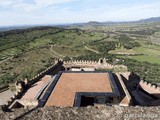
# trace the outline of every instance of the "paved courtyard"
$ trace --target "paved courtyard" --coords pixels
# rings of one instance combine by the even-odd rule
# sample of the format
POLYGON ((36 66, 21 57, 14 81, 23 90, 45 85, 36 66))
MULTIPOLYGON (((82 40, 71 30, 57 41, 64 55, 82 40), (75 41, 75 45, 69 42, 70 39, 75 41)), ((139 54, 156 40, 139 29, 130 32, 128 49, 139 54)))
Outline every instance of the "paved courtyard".
POLYGON ((74 102, 75 94, 77 92, 112 92, 112 90, 110 82, 108 73, 72 73, 63 73, 60 77, 57 83, 45 105, 46 106, 60 106, 64 107, 69 106, 73 106, 74 102))

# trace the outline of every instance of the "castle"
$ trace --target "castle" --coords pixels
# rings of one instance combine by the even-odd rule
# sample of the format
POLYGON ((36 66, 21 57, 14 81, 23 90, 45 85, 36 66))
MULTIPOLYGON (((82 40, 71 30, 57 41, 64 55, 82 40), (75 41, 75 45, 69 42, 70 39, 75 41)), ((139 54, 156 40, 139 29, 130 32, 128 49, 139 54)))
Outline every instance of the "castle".
POLYGON ((115 105, 113 104, 124 106, 136 105, 147 106, 155 106, 160 105, 160 88, 156 86, 141 80, 139 76, 131 72, 113 73, 109 71, 115 68, 126 69, 128 68, 123 65, 113 65, 109 64, 105 58, 103 60, 102 58, 97 61, 86 61, 88 60, 82 61, 83 60, 77 61, 78 60, 72 61, 64 61, 60 59, 54 62, 54 64, 43 71, 30 80, 26 79, 22 81, 16 81, 15 85, 16 87, 16 91, 14 95, 9 99, 6 104, 1 105, 2 110, 6 110, 18 107, 24 107, 33 106, 38 107, 51 106, 55 106, 64 107, 69 106, 74 107, 74 106, 78 107, 91 105, 95 106, 103 104, 108 105, 115 105))

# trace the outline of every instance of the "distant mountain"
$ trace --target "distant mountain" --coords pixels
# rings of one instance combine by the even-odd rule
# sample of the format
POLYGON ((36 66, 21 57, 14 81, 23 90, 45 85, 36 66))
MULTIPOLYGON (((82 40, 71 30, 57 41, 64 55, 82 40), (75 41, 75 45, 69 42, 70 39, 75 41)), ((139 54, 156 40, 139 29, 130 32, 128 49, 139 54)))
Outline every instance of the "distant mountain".
POLYGON ((111 21, 103 22, 94 21, 90 21, 87 23, 77 23, 69 25, 70 26, 86 26, 84 25, 93 26, 99 26, 108 25, 119 24, 134 23, 145 23, 156 22, 160 22, 160 17, 153 17, 151 18, 143 19, 135 21, 130 21, 122 22, 124 21, 118 22, 111 21))
POLYGON ((36 27, 34 26, 30 26, 32 25, 24 26, 26 25, 22 26, 9 26, 1 27, 0 25, 0 31, 7 31, 17 29, 24 29, 32 27, 36 27))
POLYGON ((117 22, 110 21, 104 22, 99 22, 95 21, 91 21, 85 24, 90 25, 105 25, 119 23, 117 22))
POLYGON ((139 22, 160 22, 160 17, 151 17, 153 18, 143 19, 139 20, 139 22))
POLYGON ((85 24, 92 25, 97 25, 102 23, 95 21, 90 21, 87 23, 85 24))

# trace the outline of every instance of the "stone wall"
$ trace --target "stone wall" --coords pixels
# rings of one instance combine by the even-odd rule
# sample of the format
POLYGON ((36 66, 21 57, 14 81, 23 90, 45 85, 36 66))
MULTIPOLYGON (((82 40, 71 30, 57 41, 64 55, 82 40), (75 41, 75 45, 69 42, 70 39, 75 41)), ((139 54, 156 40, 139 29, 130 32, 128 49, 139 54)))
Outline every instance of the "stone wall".
POLYGON ((116 74, 120 83, 121 86, 124 92, 125 96, 123 99, 120 103, 120 105, 125 106, 130 106, 132 103, 132 99, 130 94, 127 88, 126 87, 126 86, 122 79, 120 74, 116 74))
POLYGON ((43 71, 41 72, 37 75, 31 79, 30 80, 26 80, 26 79, 23 81, 16 81, 15 86, 16 84, 16 91, 15 93, 10 99, 7 103, 7 104, 2 106, 0 107, 4 110, 7 110, 12 103, 17 99, 19 99, 27 88, 30 87, 30 86, 38 81, 47 74, 51 72, 56 72, 54 73, 58 72, 58 70, 62 67, 63 63, 63 61, 59 60, 56 62, 55 63, 55 64, 49 67, 43 71))
POLYGON ((134 97, 138 99, 136 100, 142 105, 155 106, 159 106, 160 104, 160 87, 157 87, 157 86, 145 81, 141 80, 139 76, 131 72, 132 73, 127 72, 129 73, 118 73, 122 76, 120 77, 123 77, 123 81, 124 81, 127 87, 127 88, 134 97), (145 93, 140 91, 135 91, 139 89, 138 88, 140 88, 147 92, 148 94, 145 93), (137 85, 137 87, 135 90, 135 85, 137 85))

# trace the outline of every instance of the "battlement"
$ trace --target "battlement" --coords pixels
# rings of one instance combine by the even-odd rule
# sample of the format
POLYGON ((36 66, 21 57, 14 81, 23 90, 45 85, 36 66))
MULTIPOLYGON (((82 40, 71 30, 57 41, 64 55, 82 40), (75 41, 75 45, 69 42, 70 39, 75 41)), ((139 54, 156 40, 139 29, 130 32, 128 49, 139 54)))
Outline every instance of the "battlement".
POLYGON ((113 69, 114 66, 108 63, 107 64, 105 57, 104 59, 100 58, 99 61, 95 61, 85 60, 78 60, 64 61, 64 66, 69 67, 77 66, 82 67, 93 67, 99 69, 97 68, 106 69, 113 69))
POLYGON ((160 87, 157 87, 157 86, 143 80, 141 80, 139 84, 141 88, 145 90, 147 92, 159 98, 160 98, 160 87))
POLYGON ((143 80, 142 81, 141 79, 140 84, 144 84, 151 88, 156 89, 154 90, 159 90, 160 93, 160 87, 157 86, 151 83, 147 82, 143 80))
POLYGON ((100 58, 99 61, 95 61, 85 60, 76 60, 64 61, 64 66, 67 67, 76 67, 74 66, 79 67, 92 67, 96 69, 109 69, 120 68, 118 69, 125 68, 123 69, 127 70, 127 66, 123 65, 113 65, 109 63, 107 63, 105 58, 101 59, 103 58, 100 58))
POLYGON ((26 86, 29 86, 33 84, 38 81, 47 74, 51 72, 53 72, 53 73, 60 69, 60 68, 63 64, 63 61, 61 60, 59 60, 55 62, 56 63, 52 65, 47 68, 43 71, 38 74, 34 77, 28 81, 25 83, 27 83, 26 86))
POLYGON ((99 62, 95 61, 83 60, 73 60, 69 61, 64 61, 64 64, 69 64, 73 63, 78 64, 97 64, 99 62))

